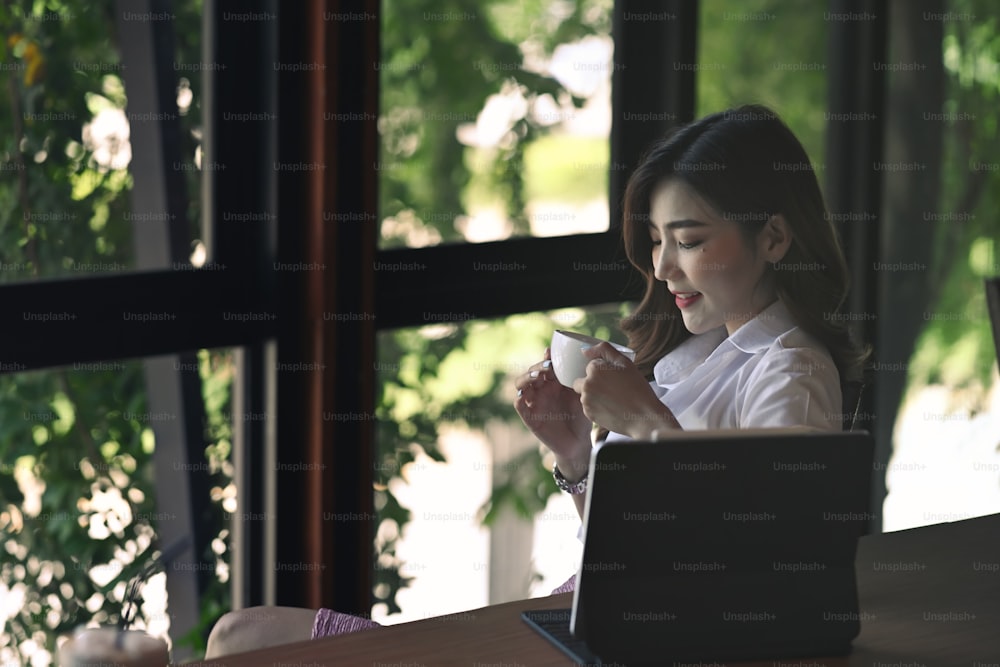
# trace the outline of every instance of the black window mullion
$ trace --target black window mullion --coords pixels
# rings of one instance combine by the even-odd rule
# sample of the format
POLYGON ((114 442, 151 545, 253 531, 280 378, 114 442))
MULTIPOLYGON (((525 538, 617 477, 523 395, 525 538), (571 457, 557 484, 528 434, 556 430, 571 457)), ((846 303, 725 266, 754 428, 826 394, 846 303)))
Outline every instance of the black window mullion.
POLYGON ((376 324, 379 329, 428 324, 444 321, 478 319, 576 305, 594 304, 635 298, 641 294, 641 283, 634 275, 625 257, 617 231, 606 233, 553 238, 523 239, 493 243, 453 245, 379 252, 376 262, 376 324))
POLYGON ((656 2, 645 0, 616 0, 613 20, 614 52, 614 66, 612 78, 612 110, 610 192, 612 196, 612 225, 618 224, 621 214, 619 204, 629 176, 647 147, 671 128, 693 119, 695 106, 695 64, 697 60, 697 29, 699 6, 698 0, 671 0, 656 2))
POLYGON ((226 3, 208 0, 205 4, 206 24, 205 118, 207 127, 202 166, 204 187, 208 195, 209 256, 212 261, 239 270, 245 289, 273 297, 277 281, 273 265, 276 255, 277 208, 277 175, 282 166, 276 161, 277 113, 277 37, 278 13, 274 0, 249 0, 240 4, 239 13, 264 18, 246 21, 232 20, 233 7, 226 3))
POLYGON ((164 271, 74 279, 29 282, 0 286, 0 299, 4 304, 4 317, 0 328, 3 345, 0 370, 8 372, 102 360, 150 356, 184 350, 243 344, 264 339, 273 334, 275 323, 266 304, 241 288, 237 275, 220 269, 207 271, 164 271))
MULTIPOLYGON (((881 285, 873 266, 881 256, 883 174, 874 166, 884 161, 883 141, 886 128, 886 75, 873 64, 886 62, 888 52, 889 8, 887 0, 829 0, 829 12, 834 15, 854 14, 871 17, 863 21, 832 21, 829 28, 828 59, 829 63, 827 133, 826 141, 828 165, 825 184, 827 203, 838 228, 848 263, 852 286, 844 310, 861 317, 851 323, 859 341, 876 343, 883 320, 866 317, 877 312, 881 285)), ((876 462, 885 470, 891 456, 893 419, 874 421, 879 397, 882 392, 880 378, 875 373, 860 396, 856 429, 872 429, 876 437, 876 462)), ((872 507, 881 507, 886 491, 884 473, 872 475, 872 507)), ((882 512, 874 512, 870 527, 874 532, 881 532, 882 512)))

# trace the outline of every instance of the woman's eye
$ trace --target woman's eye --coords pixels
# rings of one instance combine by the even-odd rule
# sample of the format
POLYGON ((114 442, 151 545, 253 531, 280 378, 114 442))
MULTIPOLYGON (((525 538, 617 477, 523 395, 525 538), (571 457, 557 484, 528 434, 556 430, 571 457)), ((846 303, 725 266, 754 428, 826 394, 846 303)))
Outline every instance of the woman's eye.
POLYGON ((656 246, 660 246, 663 242, 659 239, 653 239, 652 238, 651 243, 654 247, 656 246))
POLYGON ((698 246, 703 242, 699 241, 693 241, 688 243, 682 242, 678 242, 678 247, 685 250, 692 249, 698 246))

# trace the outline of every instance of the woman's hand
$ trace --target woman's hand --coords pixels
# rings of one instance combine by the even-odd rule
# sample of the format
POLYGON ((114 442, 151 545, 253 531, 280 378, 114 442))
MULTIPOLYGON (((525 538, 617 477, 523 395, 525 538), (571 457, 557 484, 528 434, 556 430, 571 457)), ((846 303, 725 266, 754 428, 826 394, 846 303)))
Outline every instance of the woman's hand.
POLYGON ((575 381, 573 389, 579 393, 584 414, 603 428, 640 440, 652 439, 654 432, 681 428, 672 413, 658 398, 647 381, 632 362, 608 343, 604 342, 584 351, 584 355, 591 360, 588 364, 586 377, 575 381))
POLYGON ((536 437, 556 455, 558 465, 568 478, 576 471, 581 476, 586 473, 590 455, 592 422, 584 413, 579 396, 575 391, 562 385, 556 378, 552 369, 550 349, 546 348, 543 361, 530 367, 528 372, 518 377, 514 382, 519 394, 513 404, 523 421, 536 437))

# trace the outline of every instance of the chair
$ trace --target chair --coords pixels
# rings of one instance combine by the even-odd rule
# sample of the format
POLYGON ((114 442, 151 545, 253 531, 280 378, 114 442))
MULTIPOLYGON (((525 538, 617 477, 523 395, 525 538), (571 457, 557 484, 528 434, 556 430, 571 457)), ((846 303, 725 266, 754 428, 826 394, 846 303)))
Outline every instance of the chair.
POLYGON ((853 431, 856 425, 861 406, 862 395, 867 383, 864 381, 850 381, 842 384, 843 431, 853 431))

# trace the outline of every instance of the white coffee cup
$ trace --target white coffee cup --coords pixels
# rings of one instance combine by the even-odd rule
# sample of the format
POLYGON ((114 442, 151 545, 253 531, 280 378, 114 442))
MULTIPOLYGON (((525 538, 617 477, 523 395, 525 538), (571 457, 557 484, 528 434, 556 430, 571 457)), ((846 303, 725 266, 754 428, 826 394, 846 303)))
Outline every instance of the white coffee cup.
POLYGON ((551 354, 552 366, 557 379, 563 385, 571 388, 575 380, 586 377, 586 367, 590 360, 583 354, 584 350, 604 342, 608 342, 618 351, 634 362, 635 352, 627 347, 575 332, 560 330, 556 330, 553 335, 551 345, 551 354))
POLYGON ((59 650, 59 666, 64 667, 84 667, 114 665, 118 667, 167 667, 169 663, 169 651, 165 641, 154 637, 142 631, 132 630, 123 631, 115 627, 80 628, 70 639, 63 643, 59 650))

